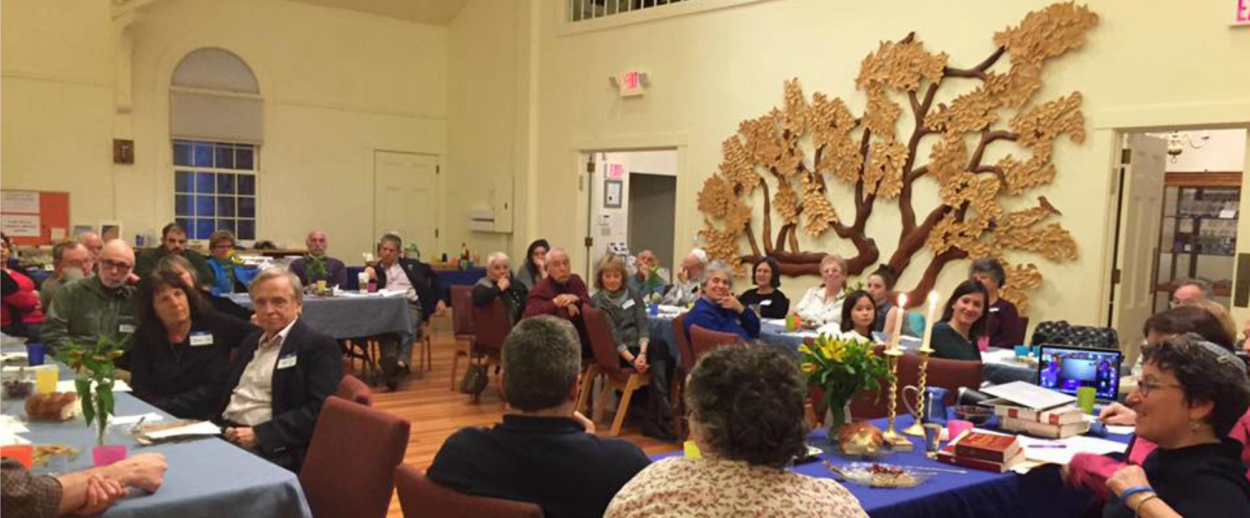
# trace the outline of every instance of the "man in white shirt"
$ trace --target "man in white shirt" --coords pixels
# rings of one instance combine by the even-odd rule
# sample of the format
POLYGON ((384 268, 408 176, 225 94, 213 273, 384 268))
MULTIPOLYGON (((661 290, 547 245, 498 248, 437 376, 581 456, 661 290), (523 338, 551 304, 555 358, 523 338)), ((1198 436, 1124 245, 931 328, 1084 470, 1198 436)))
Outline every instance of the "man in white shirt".
POLYGON ((398 388, 399 368, 406 368, 412 360, 413 342, 421 336, 422 323, 432 316, 441 315, 446 311, 446 303, 439 298, 441 290, 436 273, 430 266, 417 260, 403 257, 403 241, 397 234, 387 233, 380 238, 378 246, 379 260, 377 265, 366 268, 367 275, 377 281, 379 288, 403 292, 409 302, 410 314, 413 326, 410 332, 382 340, 379 362, 388 388, 393 391, 398 388))
POLYGON ((701 297, 700 287, 704 280, 704 272, 710 258, 703 249, 695 248, 684 258, 681 264, 681 270, 676 281, 664 297, 662 304, 686 307, 691 305, 701 297))
POLYGON ((316 331, 301 322, 298 317, 302 309, 302 286, 295 275, 282 268, 271 268, 258 275, 250 287, 257 325, 262 329, 243 340, 227 386, 231 388, 220 403, 222 420, 227 424, 224 438, 298 474, 324 399, 335 392, 343 372, 339 349, 334 339, 316 331))

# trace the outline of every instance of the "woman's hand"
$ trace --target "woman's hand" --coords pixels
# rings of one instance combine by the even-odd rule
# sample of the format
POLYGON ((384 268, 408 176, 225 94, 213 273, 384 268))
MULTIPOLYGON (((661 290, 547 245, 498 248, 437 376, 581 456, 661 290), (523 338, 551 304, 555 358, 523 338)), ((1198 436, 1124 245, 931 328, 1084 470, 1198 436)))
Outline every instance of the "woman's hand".
POLYGON ((1137 413, 1130 408, 1120 403, 1116 402, 1103 408, 1099 415, 1099 420, 1104 423, 1112 425, 1120 425, 1131 426, 1135 425, 1137 417, 1137 413))
POLYGON ((745 308, 737 298, 731 294, 727 295, 717 302, 720 307, 731 310, 738 314, 744 314, 745 308))
POLYGON ((649 366, 646 360, 645 351, 634 357, 633 364, 634 369, 641 373, 645 373, 649 370, 649 366))
POLYGON ((1128 489, 1135 486, 1149 486, 1149 482, 1144 471, 1140 466, 1134 465, 1127 465, 1114 473, 1107 481, 1107 486, 1112 492, 1118 496, 1128 489))
POLYGON ((511 285, 510 281, 510 277, 506 276, 500 278, 496 281, 496 285, 500 291, 507 291, 511 285))

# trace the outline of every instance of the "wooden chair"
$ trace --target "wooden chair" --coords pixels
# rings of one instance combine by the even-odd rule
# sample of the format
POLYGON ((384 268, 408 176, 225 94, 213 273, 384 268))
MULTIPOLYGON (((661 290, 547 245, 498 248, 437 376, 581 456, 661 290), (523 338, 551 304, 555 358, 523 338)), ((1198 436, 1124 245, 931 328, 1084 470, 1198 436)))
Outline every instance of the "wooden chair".
POLYGON ((436 484, 411 465, 401 465, 394 469, 394 478, 404 518, 543 518, 542 508, 533 503, 514 501, 496 498, 466 495, 436 484))
POLYGON ((677 348, 681 358, 677 364, 670 385, 670 404, 673 411, 673 422, 672 427, 676 437, 686 438, 684 404, 683 395, 686 378, 692 370, 695 363, 695 357, 689 338, 684 329, 684 321, 687 315, 683 313, 672 320, 673 332, 676 343, 672 345, 677 348))
POLYGON ((456 390, 458 362, 461 356, 468 358, 472 352, 474 338, 473 319, 472 286, 452 285, 451 289, 453 325, 453 331, 455 342, 450 379, 450 386, 452 391, 456 390))
POLYGON ((373 402, 373 397, 369 386, 356 377, 349 374, 345 374, 342 379, 335 394, 338 397, 348 401, 352 401, 365 406, 372 406, 373 402))
POLYGON ((432 370, 432 336, 433 332, 431 323, 427 320, 421 324, 420 349, 418 352, 417 367, 420 371, 425 372, 432 370))
MULTIPOLYGON (((485 306, 474 305, 472 310, 474 331, 474 344, 472 356, 485 356, 488 365, 499 365, 501 358, 501 354, 504 342, 511 329, 511 323, 506 309, 499 299, 495 299, 489 304, 485 306)), ((480 399, 480 394, 473 397, 475 402, 480 399)))
POLYGON ((380 343, 376 337, 363 337, 361 338, 350 338, 339 341, 340 347, 349 367, 345 372, 350 373, 356 373, 355 365, 356 359, 361 362, 360 374, 370 386, 376 385, 381 370, 378 362, 380 347, 380 343))
POLYGON ((582 309, 583 319, 591 344, 594 360, 583 379, 583 383, 579 395, 577 407, 579 411, 585 408, 586 400, 593 385, 594 378, 603 377, 602 389, 594 406, 594 421, 599 423, 603 419, 607 401, 613 389, 623 391, 609 434, 613 436, 618 436, 626 416, 633 393, 650 382, 650 373, 639 373, 632 368, 621 368, 621 359, 617 352, 611 328, 606 313, 585 304, 582 309))
POLYGON ((743 339, 739 335, 732 333, 720 332, 706 329, 697 325, 693 325, 690 331, 690 342, 694 364, 705 354, 723 346, 739 343, 743 343, 743 339))
POLYGON ((392 496, 395 469, 402 461, 408 444, 410 423, 393 415, 330 395, 322 407, 299 478, 313 516, 386 517, 392 496))

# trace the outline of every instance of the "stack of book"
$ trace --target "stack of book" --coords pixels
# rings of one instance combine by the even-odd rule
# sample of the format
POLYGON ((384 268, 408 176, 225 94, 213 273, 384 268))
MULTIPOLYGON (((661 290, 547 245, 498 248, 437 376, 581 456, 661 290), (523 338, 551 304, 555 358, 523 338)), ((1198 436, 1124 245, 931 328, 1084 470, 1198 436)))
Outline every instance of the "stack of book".
POLYGON ((1027 433, 1031 435, 1050 438, 1065 438, 1082 434, 1088 431, 1089 425, 1084 418, 1084 414, 1079 407, 1068 405, 1044 410, 1040 410, 1008 405, 995 405, 994 410, 1000 419, 1000 426, 1003 430, 1027 433))
POLYGON ((977 431, 968 431, 953 440, 937 453, 937 461, 945 463, 975 469, 1001 473, 1007 471, 1025 460, 1023 449, 1015 436, 986 433, 977 431))

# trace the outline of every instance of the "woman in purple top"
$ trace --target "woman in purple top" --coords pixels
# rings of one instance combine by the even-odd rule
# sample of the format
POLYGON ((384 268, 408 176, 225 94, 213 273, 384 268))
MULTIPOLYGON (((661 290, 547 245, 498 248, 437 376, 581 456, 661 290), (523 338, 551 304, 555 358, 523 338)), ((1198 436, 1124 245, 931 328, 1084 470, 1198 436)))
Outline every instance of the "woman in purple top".
POLYGON ((1014 304, 1000 297, 999 291, 1004 284, 1006 275, 1003 266, 997 259, 988 257, 975 260, 970 269, 970 278, 981 283, 988 293, 988 317, 986 332, 991 347, 1012 348, 1016 345, 1024 344, 1025 326, 1014 304))

